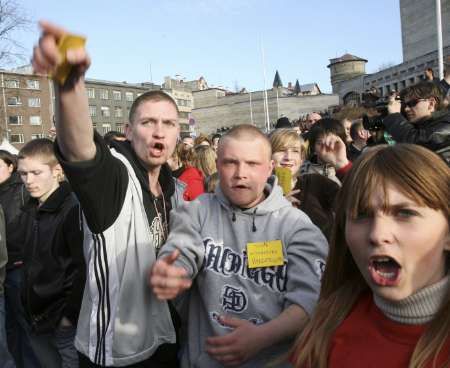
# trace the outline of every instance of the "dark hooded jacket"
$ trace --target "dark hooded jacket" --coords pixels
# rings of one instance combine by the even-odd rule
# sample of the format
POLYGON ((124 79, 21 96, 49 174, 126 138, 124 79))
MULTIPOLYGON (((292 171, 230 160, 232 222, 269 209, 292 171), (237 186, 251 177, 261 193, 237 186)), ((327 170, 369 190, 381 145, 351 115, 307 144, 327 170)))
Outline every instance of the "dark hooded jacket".
POLYGON ((447 163, 450 167, 450 110, 441 110, 433 113, 429 118, 413 123, 408 122, 406 118, 400 113, 389 114, 384 120, 384 124, 387 131, 397 143, 410 143, 423 146, 439 154, 447 163))
POLYGON ((8 257, 7 269, 20 265, 23 261, 24 237, 23 227, 26 222, 26 215, 21 209, 24 204, 28 201, 29 195, 16 171, 6 181, 0 184, 0 204, 4 210, 8 257))

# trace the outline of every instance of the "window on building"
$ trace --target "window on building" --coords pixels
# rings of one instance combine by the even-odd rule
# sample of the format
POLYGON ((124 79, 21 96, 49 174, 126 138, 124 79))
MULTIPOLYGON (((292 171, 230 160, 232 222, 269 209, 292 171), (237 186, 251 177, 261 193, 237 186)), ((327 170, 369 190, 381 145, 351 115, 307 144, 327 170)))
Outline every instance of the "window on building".
POLYGON ((101 106, 101 116, 106 117, 110 117, 110 108, 106 106, 101 106))
POLYGON ((6 80, 5 82, 5 86, 8 88, 19 88, 19 81, 17 80, 6 80))
POLYGON ((111 124, 109 123, 106 123, 102 124, 102 133, 105 134, 112 130, 111 128, 111 124))
POLYGON ((104 89, 100 89, 100 99, 107 100, 109 98, 108 94, 108 90, 104 89))
POLYGON ((31 139, 34 139, 45 138, 45 134, 37 133, 39 134, 31 134, 31 139))
POLYGON ((26 83, 28 89, 33 89, 37 90, 40 89, 40 84, 38 80, 27 80, 26 83))
POLYGON ((383 97, 384 95, 383 91, 384 93, 383 87, 379 87, 381 88, 378 88, 378 93, 380 97, 383 97))
POLYGON ((119 91, 113 90, 113 99, 116 100, 121 100, 121 91, 119 91))
POLYGON ((8 106, 15 106, 20 105, 22 104, 20 98, 21 97, 8 97, 7 102, 8 106))
POLYGON ((21 125, 22 123, 23 117, 19 115, 12 115, 14 116, 9 116, 8 123, 11 125, 21 125))
POLYGON ((20 134, 11 134, 10 137, 10 143, 24 143, 24 136, 21 132, 20 134))
POLYGON ((183 119, 187 119, 189 117, 189 113, 187 112, 179 112, 179 117, 183 119))
POLYGON ((95 117, 96 115, 96 106, 92 105, 90 105, 89 108, 89 113, 91 117, 95 117))
POLYGON ((401 89, 407 88, 406 87, 406 81, 405 80, 401 81, 401 82, 400 86, 401 84, 401 89))
POLYGON ((30 116, 30 125, 41 125, 41 116, 30 116))
POLYGON ((40 107, 40 98, 34 97, 33 98, 29 98, 28 101, 28 106, 31 107, 40 107))
POLYGON ((119 132, 124 133, 124 125, 121 123, 117 123, 116 126, 116 130, 119 132))
POLYGON ((87 88, 87 94, 88 98, 93 99, 95 98, 95 89, 93 88, 87 88))
POLYGON ((412 85, 415 83, 415 79, 416 78, 413 77, 409 78, 409 82, 411 86, 412 85))
POLYGON ((126 101, 132 102, 134 99, 134 97, 133 92, 125 92, 125 95, 126 101))
POLYGON ((114 110, 114 115, 115 117, 119 117, 119 118, 123 116, 122 108, 120 107, 115 107, 114 110))
POLYGON ((394 91, 399 91, 398 87, 398 83, 394 83, 393 87, 394 85, 393 89, 394 87, 394 91))

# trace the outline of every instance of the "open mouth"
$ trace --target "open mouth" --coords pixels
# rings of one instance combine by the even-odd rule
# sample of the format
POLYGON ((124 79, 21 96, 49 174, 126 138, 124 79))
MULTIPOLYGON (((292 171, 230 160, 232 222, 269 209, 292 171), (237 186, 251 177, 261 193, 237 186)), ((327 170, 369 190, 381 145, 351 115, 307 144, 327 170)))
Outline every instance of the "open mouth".
POLYGON ((161 142, 157 142, 152 145, 150 150, 152 155, 156 156, 160 156, 164 150, 164 144, 160 143, 161 142))
POLYGON ((236 185, 232 187, 235 189, 240 190, 248 189, 248 186, 241 184, 240 185, 236 185))
POLYGON ((398 284, 401 268, 400 264, 393 258, 389 256, 376 256, 370 258, 369 267, 369 271, 373 281, 377 284, 383 286, 392 286, 398 284))

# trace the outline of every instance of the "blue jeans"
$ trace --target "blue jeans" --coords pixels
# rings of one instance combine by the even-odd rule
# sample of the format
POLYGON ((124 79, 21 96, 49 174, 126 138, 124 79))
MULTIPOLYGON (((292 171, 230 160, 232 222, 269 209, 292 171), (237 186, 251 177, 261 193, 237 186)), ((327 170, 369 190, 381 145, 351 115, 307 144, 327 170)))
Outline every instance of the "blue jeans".
POLYGON ((76 326, 64 327, 59 326, 54 332, 49 334, 37 335, 33 333, 30 334, 31 344, 42 366, 46 368, 79 368, 78 355, 74 345, 74 341, 76 332, 76 326))
POLYGON ((4 285, 5 289, 6 319, 6 328, 9 350, 15 361, 17 368, 40 368, 40 365, 31 347, 29 339, 29 330, 28 325, 24 317, 24 313, 21 300, 22 268, 16 268, 7 271, 4 285))
POLYGON ((0 367, 5 368, 14 368, 16 367, 13 359, 9 352, 7 344, 6 330, 5 325, 5 303, 4 296, 0 294, 0 367))

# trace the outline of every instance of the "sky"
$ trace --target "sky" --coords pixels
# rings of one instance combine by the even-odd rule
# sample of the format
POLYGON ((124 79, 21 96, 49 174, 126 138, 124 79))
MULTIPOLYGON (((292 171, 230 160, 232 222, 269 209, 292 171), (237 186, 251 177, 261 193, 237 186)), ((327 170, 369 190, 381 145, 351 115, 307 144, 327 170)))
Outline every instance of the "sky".
POLYGON ((72 2, 56 0, 17 0, 34 23, 29 30, 15 35, 28 51, 27 60, 31 57, 32 49, 39 37, 38 20, 44 19, 62 26, 71 32, 87 36, 87 48, 92 59, 92 65, 87 74, 88 78, 135 83, 146 81, 162 84, 165 76, 180 75, 188 80, 204 77, 210 86, 222 86, 234 91, 238 87, 253 91, 264 89, 264 64, 266 72, 266 86, 271 87, 277 69, 284 85, 299 79, 300 84, 316 82, 323 92, 331 92, 330 76, 328 67, 329 59, 348 53, 367 59, 366 72, 376 72, 382 65, 402 63, 401 30, 399 0, 164 0, 89 0, 79 0, 72 2))

